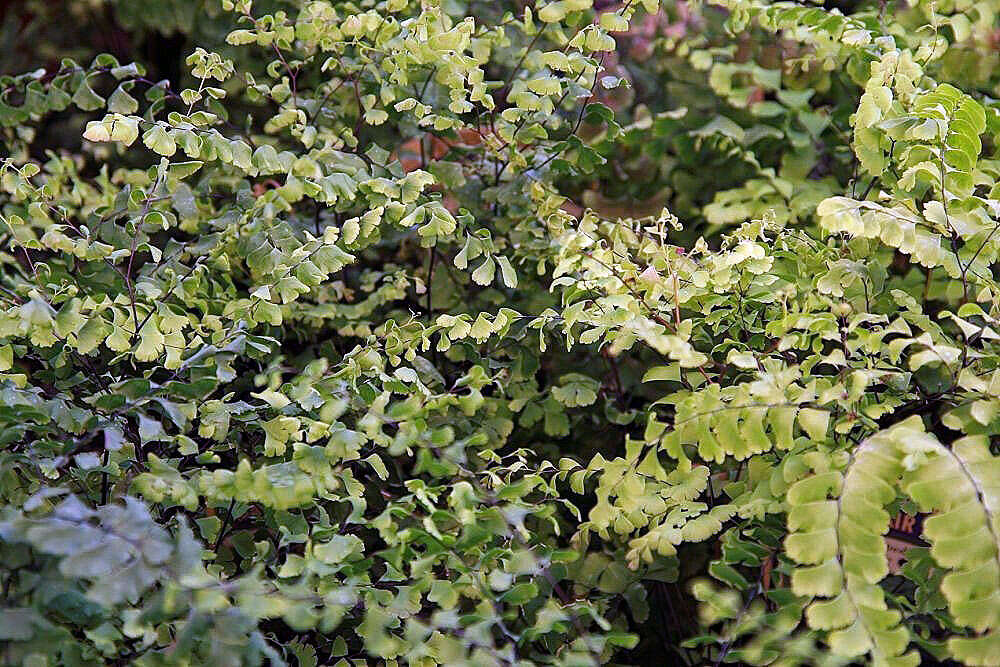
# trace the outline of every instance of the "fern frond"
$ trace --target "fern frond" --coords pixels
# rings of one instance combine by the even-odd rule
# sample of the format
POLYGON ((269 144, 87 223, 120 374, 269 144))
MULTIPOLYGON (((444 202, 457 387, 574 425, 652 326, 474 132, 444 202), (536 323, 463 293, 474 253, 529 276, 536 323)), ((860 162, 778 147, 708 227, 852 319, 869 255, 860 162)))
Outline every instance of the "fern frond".
POLYGON ((806 610, 806 618, 812 628, 827 632, 827 642, 832 652, 847 657, 860 657, 870 654, 875 665, 908 666, 919 664, 919 657, 915 651, 906 652, 910 633, 901 623, 901 613, 889 608, 879 582, 889 573, 883 536, 890 518, 886 508, 896 497, 896 483, 904 468, 899 443, 923 431, 919 418, 913 417, 864 441, 854 452, 844 470, 814 470, 814 474, 793 484, 787 492, 789 534, 785 542, 786 553, 800 566, 792 574, 792 588, 796 594, 815 599, 806 610))
POLYGON ((922 511, 936 513, 924 523, 924 536, 931 544, 931 555, 937 563, 948 570, 940 585, 954 621, 984 635, 972 638, 954 637, 947 643, 955 659, 970 665, 1000 665, 1000 636, 996 631, 1000 624, 1000 505, 1000 459, 990 453, 986 436, 968 436, 956 441, 950 449, 937 444, 929 452, 910 442, 902 442, 906 462, 915 468, 903 476, 903 488, 919 505, 922 511))

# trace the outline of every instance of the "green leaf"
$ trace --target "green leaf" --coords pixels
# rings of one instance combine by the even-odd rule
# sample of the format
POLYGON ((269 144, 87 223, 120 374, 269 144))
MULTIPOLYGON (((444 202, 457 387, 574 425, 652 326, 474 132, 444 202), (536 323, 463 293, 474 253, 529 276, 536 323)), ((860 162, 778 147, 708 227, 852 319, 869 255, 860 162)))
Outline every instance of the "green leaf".
POLYGON ((139 108, 138 102, 126 91, 123 84, 120 84, 110 96, 107 101, 107 107, 110 112, 119 114, 128 115, 134 114, 139 108))
POLYGON ((176 151, 176 145, 174 140, 166 129, 158 123, 154 123, 143 135, 143 142, 149 149, 158 154, 168 157, 173 155, 176 151))
POLYGON ((829 424, 830 413, 824 410, 809 408, 801 408, 798 413, 798 418, 799 424, 812 441, 821 442, 826 440, 829 424))

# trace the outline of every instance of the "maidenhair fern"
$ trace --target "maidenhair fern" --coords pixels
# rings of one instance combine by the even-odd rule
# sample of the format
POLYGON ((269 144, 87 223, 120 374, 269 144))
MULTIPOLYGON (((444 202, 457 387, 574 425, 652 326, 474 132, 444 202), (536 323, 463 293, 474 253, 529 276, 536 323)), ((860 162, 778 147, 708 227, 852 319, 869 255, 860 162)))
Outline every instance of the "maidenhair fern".
POLYGON ((0 663, 34 665, 509 665, 678 664, 840 665, 1000 664, 1000 284, 1000 79, 996 49, 1000 2, 765 2, 758 0, 500 3, 320 0, 110 0, 98 4, 26 1, 0 14, 0 32, 12 46, 0 54, 0 663), (903 511, 924 527, 916 545, 889 563, 890 522, 903 511))
POLYGON ((882 538, 891 519, 885 508, 895 499, 897 481, 902 471, 899 442, 923 433, 912 422, 903 422, 864 441, 851 453, 842 470, 822 465, 809 476, 793 484, 787 491, 789 535, 784 544, 788 556, 800 565, 791 575, 791 588, 798 595, 824 599, 815 601, 805 610, 809 627, 828 632, 827 640, 833 652, 850 657, 862 657, 870 654, 876 665, 917 665, 920 658, 913 652, 905 653, 909 640, 908 631, 900 625, 900 612, 887 606, 884 593, 878 584, 888 573, 885 543, 882 538))
POLYGON ((955 637, 949 640, 949 647, 955 658, 967 664, 990 665, 1000 660, 1000 639, 995 631, 1000 623, 1000 535, 997 518, 1000 459, 990 452, 988 441, 982 436, 966 436, 945 447, 933 440, 925 438, 901 442, 907 471, 901 485, 922 511, 935 513, 925 521, 924 535, 931 544, 931 555, 936 563, 947 571, 941 582, 941 591, 947 600, 949 610, 956 624, 970 628, 978 637, 955 637))

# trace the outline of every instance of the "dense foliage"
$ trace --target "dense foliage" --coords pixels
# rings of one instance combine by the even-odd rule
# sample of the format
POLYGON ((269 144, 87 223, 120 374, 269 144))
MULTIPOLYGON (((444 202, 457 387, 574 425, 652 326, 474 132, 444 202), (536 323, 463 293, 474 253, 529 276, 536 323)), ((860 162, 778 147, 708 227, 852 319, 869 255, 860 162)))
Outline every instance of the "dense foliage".
POLYGON ((0 662, 13 665, 708 664, 1000 664, 1000 289, 995 272, 1000 253, 1000 2, 963 0, 801 3, 755 0, 679 1, 507 0, 92 0, 1 4, 0 110, 0 662), (903 570, 890 575, 883 535, 896 511, 925 512, 924 547, 909 550, 903 570))

